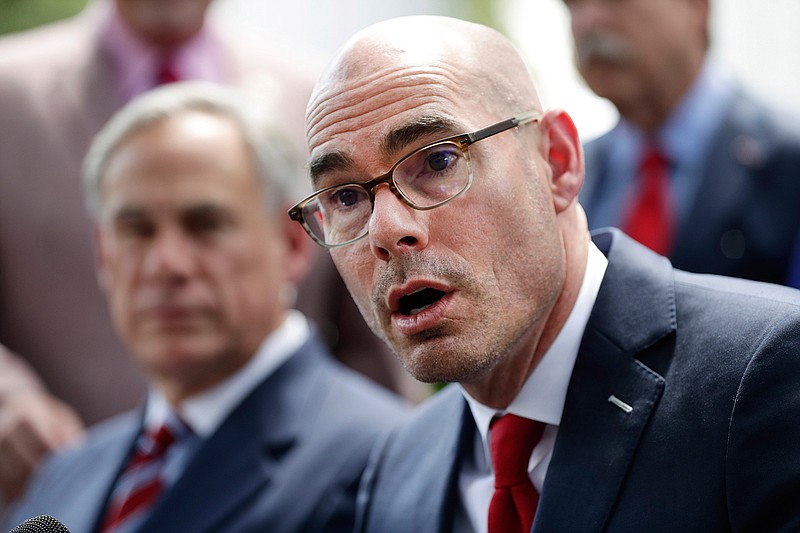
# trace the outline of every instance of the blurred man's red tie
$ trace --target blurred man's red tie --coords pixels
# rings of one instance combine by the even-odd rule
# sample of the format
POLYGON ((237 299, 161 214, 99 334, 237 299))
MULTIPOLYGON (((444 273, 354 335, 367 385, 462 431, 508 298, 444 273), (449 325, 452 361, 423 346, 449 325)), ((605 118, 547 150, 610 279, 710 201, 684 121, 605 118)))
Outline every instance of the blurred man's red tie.
POLYGON ((176 417, 174 417, 156 431, 143 433, 138 440, 132 457, 121 475, 109 500, 106 516, 100 530, 103 533, 112 533, 116 531, 129 531, 133 525, 142 523, 151 507, 163 490, 163 465, 166 452, 175 441, 190 430, 176 417))
POLYGON ((171 57, 167 57, 162 62, 156 74, 156 85, 161 85, 180 81, 180 77, 175 68, 175 60, 171 57))
POLYGON ((638 184, 638 193, 631 207, 627 218, 621 228, 634 239, 661 254, 666 255, 670 252, 673 242, 675 230, 675 208, 672 198, 669 175, 668 162, 662 151, 657 146, 651 145, 646 150, 641 163, 638 184))

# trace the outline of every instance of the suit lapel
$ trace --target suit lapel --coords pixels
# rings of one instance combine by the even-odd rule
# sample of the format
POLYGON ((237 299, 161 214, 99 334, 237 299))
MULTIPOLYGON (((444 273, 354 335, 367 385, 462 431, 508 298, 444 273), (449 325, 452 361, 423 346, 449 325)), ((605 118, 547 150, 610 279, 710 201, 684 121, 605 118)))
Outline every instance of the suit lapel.
POLYGON ((142 412, 141 409, 105 423, 115 426, 94 439, 82 454, 86 463, 80 467, 80 487, 65 487, 59 491, 59 497, 62 501, 64 513, 59 517, 75 531, 95 531, 104 517, 107 501, 118 475, 125 465, 141 426, 142 412))
POLYGON ((602 531, 607 524, 642 435, 664 389, 664 379, 653 368, 663 373, 669 364, 674 342, 675 310, 671 268, 667 260, 647 251, 617 231, 595 236, 596 242, 609 259, 609 265, 583 339, 569 387, 562 419, 536 517, 533 531, 602 531))
POLYGON ((302 425, 308 409, 314 408, 308 399, 320 397, 314 392, 321 365, 314 350, 307 343, 252 392, 231 414, 217 431, 199 449, 176 484, 158 504, 142 531, 191 531, 195 533, 225 530, 221 526, 231 513, 257 491, 265 490, 282 465, 281 458, 299 442, 302 425))
POLYGON ((459 396, 449 403, 445 416, 437 427, 443 428, 455 421, 460 421, 458 431, 433 431, 433 439, 427 443, 424 453, 414 454, 418 458, 428 458, 428 464, 418 465, 419 472, 424 472, 428 479, 422 484, 409 486, 426 487, 417 493, 417 501, 414 508, 420 511, 414 515, 416 524, 410 531, 429 531, 432 524, 436 525, 436 531, 453 531, 453 518, 459 504, 458 477, 461 465, 460 457, 467 453, 471 453, 471 445, 475 430, 474 421, 460 392, 456 387, 450 387, 450 393, 459 396))
POLYGON ((383 451, 377 472, 370 471, 362 487, 364 499, 370 498, 366 514, 362 516, 365 527, 356 531, 411 533, 426 531, 448 532, 453 530, 453 519, 459 505, 458 476, 461 464, 460 457, 469 452, 469 443, 474 433, 474 423, 460 389, 450 385, 423 405, 408 427, 387 437, 387 449, 383 451))

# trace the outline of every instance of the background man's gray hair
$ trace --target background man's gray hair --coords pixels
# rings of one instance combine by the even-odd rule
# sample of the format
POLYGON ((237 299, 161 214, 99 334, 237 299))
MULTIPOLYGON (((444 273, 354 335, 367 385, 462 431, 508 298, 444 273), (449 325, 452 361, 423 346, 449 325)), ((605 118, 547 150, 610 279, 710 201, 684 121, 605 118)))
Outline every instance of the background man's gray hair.
POLYGON ((163 86, 139 96, 117 112, 95 137, 84 161, 83 173, 85 194, 89 213, 96 220, 101 214, 103 179, 110 159, 120 144, 132 134, 162 121, 188 112, 199 111, 231 119, 240 129, 246 144, 254 156, 255 166, 261 181, 267 208, 272 211, 282 209, 307 194, 307 181, 299 149, 289 138, 281 124, 276 120, 268 105, 237 88, 203 82, 181 82, 163 86))

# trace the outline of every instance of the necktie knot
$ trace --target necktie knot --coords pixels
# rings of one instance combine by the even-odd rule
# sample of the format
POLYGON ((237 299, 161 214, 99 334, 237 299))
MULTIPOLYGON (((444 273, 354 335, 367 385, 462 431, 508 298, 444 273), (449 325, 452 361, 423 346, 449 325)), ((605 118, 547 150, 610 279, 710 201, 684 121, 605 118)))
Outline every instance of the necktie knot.
POLYGON ((491 450, 492 460, 495 472, 495 488, 509 487, 525 483, 529 480, 528 473, 528 466, 533 449, 541 437, 544 425, 539 422, 511 414, 507 414, 494 420, 491 426, 491 450))
POLYGON ((176 60, 170 55, 163 58, 156 73, 155 85, 162 85, 180 81, 181 77, 175 67, 176 60))
POLYGON ((137 454, 152 460, 161 457, 166 451, 177 439, 176 435, 167 423, 154 430, 149 431, 144 434, 137 447, 137 454))
POLYGON ((659 172, 663 171, 663 169, 667 169, 669 165, 669 161, 664 152, 658 144, 652 143, 645 148, 640 165, 641 173, 647 179, 653 180, 652 176, 659 172))

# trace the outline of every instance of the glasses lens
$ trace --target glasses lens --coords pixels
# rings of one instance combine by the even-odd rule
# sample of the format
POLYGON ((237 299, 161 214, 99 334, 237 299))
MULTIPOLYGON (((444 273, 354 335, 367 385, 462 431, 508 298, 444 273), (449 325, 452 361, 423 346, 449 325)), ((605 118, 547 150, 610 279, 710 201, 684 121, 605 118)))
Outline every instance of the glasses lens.
POLYGON ((357 239, 366 233, 372 209, 371 201, 369 195, 365 189, 359 186, 351 184, 323 191, 303 207, 303 218, 313 234, 320 241, 328 245, 339 245, 357 239))
POLYGON ((457 144, 450 142, 443 142, 426 148, 412 154, 401 162, 395 169, 393 177, 396 186, 408 200, 416 206, 422 208, 434 207, 453 198, 465 190, 470 183, 471 171, 468 156, 457 144))

